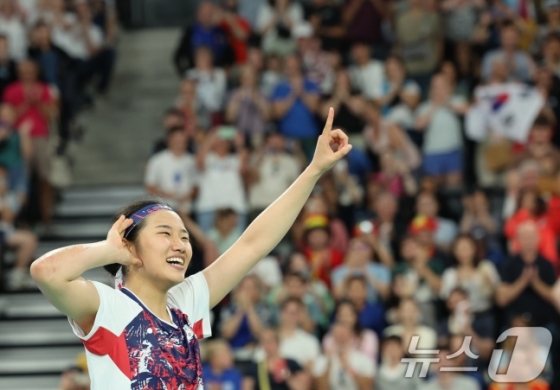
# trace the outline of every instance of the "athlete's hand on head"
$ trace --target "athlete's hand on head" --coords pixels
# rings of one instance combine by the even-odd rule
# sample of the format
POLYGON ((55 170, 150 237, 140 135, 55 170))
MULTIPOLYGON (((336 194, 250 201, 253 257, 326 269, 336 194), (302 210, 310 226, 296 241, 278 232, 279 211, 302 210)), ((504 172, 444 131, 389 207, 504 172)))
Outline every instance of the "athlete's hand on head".
POLYGON ((114 250, 114 262, 127 266, 132 265, 141 265, 142 261, 136 257, 134 257, 129 248, 129 245, 124 237, 125 232, 128 227, 132 225, 133 221, 132 219, 128 219, 122 214, 117 221, 112 226, 108 233, 106 241, 114 250))
POLYGON ((332 130, 332 126, 334 115, 334 110, 331 106, 324 129, 318 140, 314 156, 311 164, 322 173, 333 167, 335 163, 349 153, 352 147, 348 142, 348 137, 341 129, 332 130))

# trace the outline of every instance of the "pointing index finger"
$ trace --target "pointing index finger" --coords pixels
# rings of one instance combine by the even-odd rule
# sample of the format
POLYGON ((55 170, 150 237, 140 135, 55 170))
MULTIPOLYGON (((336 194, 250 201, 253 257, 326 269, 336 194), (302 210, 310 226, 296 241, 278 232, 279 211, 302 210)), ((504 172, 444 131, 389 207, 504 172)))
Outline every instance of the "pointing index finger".
POLYGON ((329 135, 331 131, 333 122, 334 114, 334 109, 331 107, 330 106, 328 116, 326 122, 323 132, 323 135, 329 135))

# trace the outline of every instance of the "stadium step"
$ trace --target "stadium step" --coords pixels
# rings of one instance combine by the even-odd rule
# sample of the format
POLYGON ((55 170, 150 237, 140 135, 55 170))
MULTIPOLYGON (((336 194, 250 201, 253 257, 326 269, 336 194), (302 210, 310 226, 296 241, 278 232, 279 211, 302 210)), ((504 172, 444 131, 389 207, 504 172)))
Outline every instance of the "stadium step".
POLYGON ((100 188, 79 188, 71 189, 65 192, 62 197, 62 201, 57 205, 55 213, 58 218, 104 217, 109 218, 115 214, 120 208, 134 201, 144 198, 147 194, 143 187, 139 186, 127 186, 123 187, 115 186, 100 188))
MULTIPOLYGON (((34 318, 44 318, 63 317, 63 316, 37 289, 37 292, 23 293, 6 293, 0 295, 0 322, 2 318, 12 319, 34 318)), ((85 273, 83 277, 87 279, 92 280, 111 285, 112 281, 112 277, 107 272, 101 268, 96 268, 85 273)))
POLYGON ((85 242, 105 239, 111 226, 111 221, 107 218, 78 218, 80 219, 64 220, 56 220, 48 228, 40 229, 38 233, 42 240, 79 240, 85 242))
MULTIPOLYGON (((84 243, 84 240, 66 240, 44 241, 44 240, 39 242, 35 253, 35 257, 38 258, 51 251, 57 249, 67 246, 79 244, 84 243)), ((10 250, 5 253, 4 257, 4 261, 6 265, 10 265, 14 263, 16 258, 16 254, 14 250, 10 250)))
POLYGON ((46 347, 24 348, 5 348, 1 350, 0 357, 0 376, 5 375, 49 374, 58 374, 72 366, 78 354, 84 351, 84 346, 69 346, 65 347, 46 347))
POLYGON ((80 341, 73 333, 66 319, 51 319, 47 320, 38 320, 32 321, 26 320, 6 321, 0 322, 0 348, 7 347, 16 347, 60 345, 81 345, 80 341))
POLYGON ((53 390, 57 389, 60 383, 60 377, 59 373, 54 375, 21 376, 0 376, 0 389, 5 390, 53 390))

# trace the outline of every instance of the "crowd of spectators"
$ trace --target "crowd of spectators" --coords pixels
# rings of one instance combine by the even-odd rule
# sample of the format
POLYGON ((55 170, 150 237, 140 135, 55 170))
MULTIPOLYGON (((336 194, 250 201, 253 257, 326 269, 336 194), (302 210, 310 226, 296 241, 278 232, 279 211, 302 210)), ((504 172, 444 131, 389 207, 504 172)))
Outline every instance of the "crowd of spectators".
POLYGON ((184 30, 172 60, 181 79, 175 104, 163 114, 164 135, 155 144, 146 168, 145 184, 149 192, 162 198, 179 211, 192 235, 195 252, 190 271, 195 272, 211 263, 233 243, 252 220, 286 190, 311 159, 316 141, 330 107, 335 109, 334 127, 347 132, 354 150, 321 179, 287 236, 214 311, 214 340, 206 344, 205 389, 370 389, 557 389, 560 382, 558 293, 560 210, 560 0, 226 0, 199 4, 195 21, 184 30), (505 329, 516 327, 545 327, 555 338, 548 356, 535 340, 520 359, 544 367, 540 376, 522 384, 513 384, 515 376, 530 366, 520 363, 503 380, 495 382, 489 372, 505 373, 516 343, 496 341, 505 329), (405 376, 406 366, 400 359, 429 355, 438 359, 426 375, 405 376), (496 347, 504 351, 503 361, 490 363, 496 347))
POLYGON ((55 198, 56 171, 53 166, 60 156, 64 156, 69 142, 80 138, 83 131, 77 119, 78 113, 92 104, 94 97, 106 95, 115 59, 116 21, 115 6, 111 0, 0 0, 0 251, 4 257, 7 250, 15 251, 14 266, 1 278, 0 289, 17 290, 35 287, 27 269, 34 258, 38 239, 31 229, 36 222, 41 222, 46 229, 50 226, 55 198))

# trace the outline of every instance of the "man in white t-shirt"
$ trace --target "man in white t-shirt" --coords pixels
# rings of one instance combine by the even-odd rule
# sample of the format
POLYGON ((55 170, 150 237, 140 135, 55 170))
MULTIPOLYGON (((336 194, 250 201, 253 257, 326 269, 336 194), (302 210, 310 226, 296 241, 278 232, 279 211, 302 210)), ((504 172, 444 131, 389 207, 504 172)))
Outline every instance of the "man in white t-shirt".
POLYGON ((358 350, 353 346, 354 334, 349 325, 341 323, 335 323, 331 329, 332 334, 338 347, 337 351, 333 352, 326 356, 320 356, 315 362, 312 373, 315 379, 316 388, 322 389, 337 390, 341 389, 348 390, 361 390, 373 388, 374 378, 376 371, 376 362, 368 356, 358 350))
POLYGON ((255 157, 251 163, 251 173, 252 183, 249 189, 249 203, 252 212, 259 213, 267 207, 283 193, 295 180, 301 171, 300 165, 297 159, 286 151, 286 145, 284 137, 280 134, 276 133, 272 133, 268 137, 263 147, 255 157))
POLYGON ((27 34, 22 16, 18 11, 18 7, 14 0, 3 0, 0 4, 0 33, 5 35, 8 37, 10 52, 10 57, 15 60, 21 60, 25 59, 27 52, 27 34))
POLYGON ((186 152, 187 138, 182 128, 178 127, 169 131, 167 137, 167 148, 151 157, 148 162, 144 182, 149 193, 160 197, 173 208, 181 213, 190 213, 192 201, 195 191, 197 171, 195 158, 186 152))
POLYGON ((383 96, 383 92, 382 87, 384 84, 385 75, 383 62, 371 59, 371 50, 368 44, 361 42, 357 42, 352 46, 351 55, 355 64, 349 67, 349 71, 352 85, 352 87, 358 91, 368 99, 377 98, 383 96))
POLYGON ((102 29, 92 23, 92 18, 91 11, 86 1, 76 1, 76 14, 72 13, 66 13, 60 23, 53 24, 53 42, 62 49, 70 56, 76 59, 86 61, 90 59, 100 51, 102 47, 104 38, 102 29))
POLYGON ((300 324, 302 318, 305 314, 306 309, 302 301, 296 298, 289 298, 281 304, 279 331, 280 339, 280 353, 282 357, 294 360, 303 367, 311 370, 315 360, 320 356, 320 347, 318 339, 313 335, 301 329, 300 324))
POLYGON ((243 231, 246 226, 246 217, 247 207, 243 182, 243 175, 246 169, 246 155, 243 149, 243 139, 234 127, 222 126, 208 135, 197 153, 197 164, 199 175, 199 185, 200 193, 196 202, 197 222, 203 231, 208 233, 215 224, 216 210, 230 208, 236 212, 238 217, 238 227, 243 231), (235 144, 236 153, 230 153, 235 144))
POLYGON ((96 75, 100 76, 95 89, 100 93, 106 93, 112 73, 116 57, 115 50, 105 45, 105 38, 103 30, 98 26, 93 23, 93 16, 89 5, 86 0, 75 0, 75 14, 69 13, 55 17, 53 27, 52 38, 54 44, 66 52, 69 56, 78 61, 77 71, 79 88, 82 88, 96 75))

